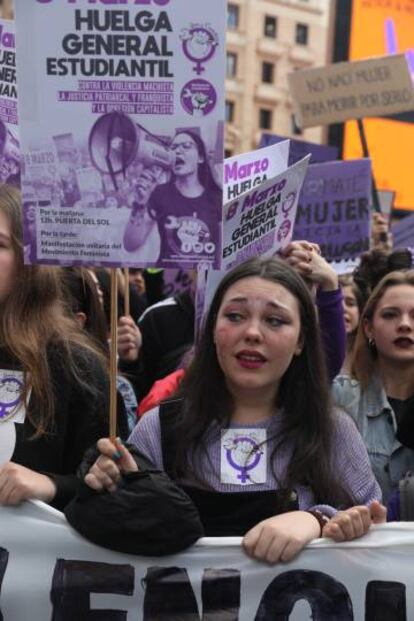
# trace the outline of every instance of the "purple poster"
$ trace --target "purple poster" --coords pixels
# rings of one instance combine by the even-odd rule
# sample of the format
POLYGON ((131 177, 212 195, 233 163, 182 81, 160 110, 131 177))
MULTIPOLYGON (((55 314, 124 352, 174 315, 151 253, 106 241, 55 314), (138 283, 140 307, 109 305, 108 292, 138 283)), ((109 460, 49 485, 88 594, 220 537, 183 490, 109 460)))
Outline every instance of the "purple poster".
POLYGON ((414 213, 408 212, 408 215, 407 215, 397 222, 393 224, 391 228, 393 237, 393 247, 396 248, 408 248, 406 247, 414 248, 414 213))
MULTIPOLYGON (((309 154, 311 155, 310 163, 312 164, 335 160, 339 158, 339 151, 337 147, 325 145, 294 139, 289 137, 290 143, 289 166, 309 154)), ((261 148, 276 144, 286 140, 286 138, 275 134, 263 133, 261 138, 259 147, 261 148)))
POLYGON ((31 263, 53 263, 122 266, 194 267, 200 263, 219 268, 221 255, 222 185, 224 110, 225 0, 149 0, 134 2, 115 0, 58 0, 38 1, 16 0, 17 55, 20 90, 19 105, 22 150, 26 164, 22 179, 23 198, 27 224, 25 228, 26 260, 31 263))
POLYGON ((164 286, 163 295, 166 297, 172 297, 190 289, 192 285, 192 281, 193 277, 191 271, 180 268, 169 268, 164 270, 164 286))
POLYGON ((319 244, 324 257, 331 262, 354 259, 369 248, 370 234, 371 160, 367 159, 339 161, 310 165, 300 195, 292 239, 313 241, 319 244))
POLYGON ((20 149, 18 131, 17 100, 16 61, 15 34, 14 22, 7 20, 0 19, 0 183, 6 183, 20 187, 20 149))

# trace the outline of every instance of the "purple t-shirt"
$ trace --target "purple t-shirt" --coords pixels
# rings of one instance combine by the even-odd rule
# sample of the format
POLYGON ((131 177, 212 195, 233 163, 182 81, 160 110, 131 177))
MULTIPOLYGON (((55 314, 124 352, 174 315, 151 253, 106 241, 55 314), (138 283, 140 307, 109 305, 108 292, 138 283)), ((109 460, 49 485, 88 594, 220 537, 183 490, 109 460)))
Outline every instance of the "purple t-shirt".
MULTIPOLYGON (((205 439, 206 451, 201 451, 190 461, 191 469, 196 473, 196 477, 178 481, 180 483, 199 487, 201 482, 205 482, 206 489, 222 492, 265 491, 278 489, 278 479, 283 480, 290 457, 292 448, 287 443, 277 450, 273 460, 273 469, 270 461, 270 457, 277 441, 277 435, 281 427, 283 414, 279 413, 273 417, 254 424, 234 427, 238 429, 266 429, 268 439, 267 445, 266 482, 246 486, 221 482, 220 470, 221 450, 221 428, 213 423, 205 439)), ((335 410, 334 436, 332 446, 332 468, 341 484, 354 496, 356 504, 368 504, 374 500, 381 500, 381 491, 374 477, 364 443, 352 419, 340 410, 335 410)), ((155 408, 141 418, 128 440, 153 463, 154 467, 163 470, 159 409, 155 408)), ((314 494, 309 487, 299 484, 296 488, 300 510, 317 509, 329 516, 333 515, 337 509, 328 505, 315 505, 314 494)))
POLYGON ((157 220, 161 242, 160 255, 160 264, 164 265, 173 264, 179 258, 194 262, 201 260, 217 261, 217 247, 220 247, 221 223, 221 192, 217 190, 205 190, 199 197, 186 197, 179 192, 173 181, 168 183, 159 185, 152 194, 149 203, 149 209, 151 216, 157 220))

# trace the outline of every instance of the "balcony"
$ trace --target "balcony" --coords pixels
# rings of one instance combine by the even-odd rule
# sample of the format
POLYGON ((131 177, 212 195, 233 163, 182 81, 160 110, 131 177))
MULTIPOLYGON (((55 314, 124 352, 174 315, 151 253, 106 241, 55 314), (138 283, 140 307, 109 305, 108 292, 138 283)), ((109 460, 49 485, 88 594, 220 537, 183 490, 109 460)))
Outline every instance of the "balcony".
POLYGON ((257 85, 255 91, 255 98, 259 100, 264 103, 272 104, 276 104, 287 101, 288 94, 286 90, 279 87, 273 84, 266 84, 262 83, 257 85))
POLYGON ((275 38, 264 37, 257 40, 257 51, 262 54, 268 57, 275 57, 280 58, 285 52, 286 46, 275 38))
POLYGON ((293 45, 289 50, 289 59, 294 63, 299 63, 302 65, 314 65, 316 62, 316 55, 312 49, 306 46, 297 45, 293 45))

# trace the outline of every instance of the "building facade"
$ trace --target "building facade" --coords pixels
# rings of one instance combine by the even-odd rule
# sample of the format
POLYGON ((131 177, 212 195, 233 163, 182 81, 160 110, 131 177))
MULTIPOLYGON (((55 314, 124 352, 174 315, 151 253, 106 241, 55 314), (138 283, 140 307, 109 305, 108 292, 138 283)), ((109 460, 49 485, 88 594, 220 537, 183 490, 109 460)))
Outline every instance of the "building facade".
POLYGON ((292 112, 292 104, 287 81, 287 74, 296 70, 330 63, 333 15, 335 4, 334 0, 229 0, 227 20, 227 69, 226 92, 226 156, 257 148, 262 132, 276 133, 285 136, 293 136, 320 143, 324 141, 326 128, 308 128, 302 132, 296 127, 292 112))
MULTIPOLYGON (((325 141, 326 128, 309 128, 302 132, 295 125, 292 112, 292 105, 287 82, 287 74, 297 69, 323 65, 330 62, 335 0, 228 0, 227 27, 226 134, 225 150, 226 156, 251 150, 258 145, 262 132, 276 133, 285 136, 293 136, 320 143, 325 141)), ((0 0, 0 17, 13 18, 13 0, 0 0)))

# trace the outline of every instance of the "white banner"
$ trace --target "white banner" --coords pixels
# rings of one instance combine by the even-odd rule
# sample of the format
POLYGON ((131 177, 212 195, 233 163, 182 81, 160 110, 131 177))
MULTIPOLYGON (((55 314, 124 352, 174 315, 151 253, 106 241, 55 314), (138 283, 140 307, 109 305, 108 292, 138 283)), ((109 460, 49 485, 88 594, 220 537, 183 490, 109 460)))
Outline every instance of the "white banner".
POLYGON ((272 621, 280 620, 301 621, 312 619, 322 621, 394 621, 414 618, 414 524, 395 523, 376 527, 364 538, 348 544, 335 544, 326 540, 318 540, 309 545, 294 562, 272 566, 250 560, 240 547, 240 538, 205 539, 180 555, 158 558, 140 557, 112 552, 88 543, 68 527, 62 515, 40 503, 29 503, 17 508, 0 508, 0 618, 6 621, 59 621, 77 621, 91 619, 98 621, 272 621))

